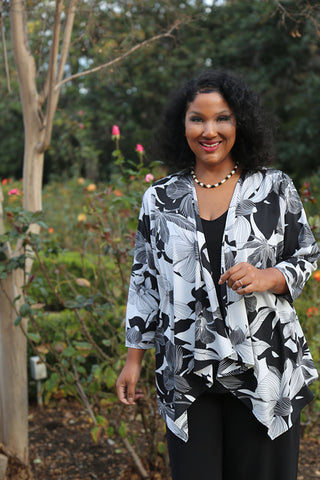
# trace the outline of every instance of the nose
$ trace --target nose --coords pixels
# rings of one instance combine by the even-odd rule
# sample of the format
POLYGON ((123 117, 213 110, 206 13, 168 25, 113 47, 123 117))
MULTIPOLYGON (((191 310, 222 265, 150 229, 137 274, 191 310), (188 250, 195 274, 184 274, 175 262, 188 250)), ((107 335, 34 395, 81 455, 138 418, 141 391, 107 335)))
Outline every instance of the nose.
POLYGON ((208 121, 203 123, 203 134, 204 136, 209 138, 214 137, 217 135, 216 126, 214 121, 208 121))

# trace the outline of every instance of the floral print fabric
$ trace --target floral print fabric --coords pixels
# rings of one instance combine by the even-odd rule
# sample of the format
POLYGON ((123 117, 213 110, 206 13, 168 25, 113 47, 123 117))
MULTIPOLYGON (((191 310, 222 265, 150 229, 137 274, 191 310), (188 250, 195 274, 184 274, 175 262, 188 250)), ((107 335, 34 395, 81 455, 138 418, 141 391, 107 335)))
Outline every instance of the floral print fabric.
POLYGON ((238 181, 228 210, 221 250, 221 273, 239 262, 247 262, 258 268, 277 267, 286 278, 290 294, 283 296, 275 295, 268 291, 241 296, 225 285, 222 286, 224 312, 220 311, 198 207, 196 193, 189 171, 183 171, 155 182, 145 193, 139 218, 133 266, 128 298, 126 325, 126 346, 141 349, 156 348, 156 379, 159 410, 171 431, 187 442, 188 437, 187 409, 197 397, 217 380, 248 406, 259 421, 267 427, 269 436, 275 438, 288 429, 310 397, 309 384, 317 378, 317 373, 292 303, 316 267, 319 251, 307 221, 298 193, 287 175, 277 170, 267 169, 257 173, 242 175, 238 181))

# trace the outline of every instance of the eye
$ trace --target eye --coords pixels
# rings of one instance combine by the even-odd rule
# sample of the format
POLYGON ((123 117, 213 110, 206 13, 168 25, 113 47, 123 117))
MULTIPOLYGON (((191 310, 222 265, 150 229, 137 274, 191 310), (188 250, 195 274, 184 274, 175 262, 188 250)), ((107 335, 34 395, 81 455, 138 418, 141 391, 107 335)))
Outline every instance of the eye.
POLYGON ((232 117, 232 115, 220 115, 217 119, 218 122, 227 122, 231 121, 232 117))
POLYGON ((193 116, 188 119, 192 122, 197 123, 202 122, 202 118, 198 116, 193 116))

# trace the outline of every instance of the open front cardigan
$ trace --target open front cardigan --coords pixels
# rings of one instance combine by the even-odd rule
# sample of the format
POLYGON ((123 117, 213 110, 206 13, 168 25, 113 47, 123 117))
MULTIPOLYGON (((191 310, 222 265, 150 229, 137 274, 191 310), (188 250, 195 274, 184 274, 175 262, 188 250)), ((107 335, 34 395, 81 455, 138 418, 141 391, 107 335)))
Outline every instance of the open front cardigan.
POLYGON ((126 325, 126 346, 139 349, 156 348, 156 379, 159 410, 170 430, 186 442, 188 438, 187 409, 199 395, 212 386, 216 378, 231 392, 247 405, 259 421, 266 426, 269 436, 273 439, 289 429, 303 407, 312 397, 308 385, 317 378, 317 372, 294 308, 293 302, 316 267, 319 251, 309 226, 298 194, 290 178, 282 172, 274 169, 265 169, 257 173, 242 175, 236 185, 228 211, 221 249, 221 273, 239 262, 247 262, 258 268, 276 267, 284 274, 290 294, 278 296, 270 292, 256 292, 243 296, 223 285, 222 294, 225 311, 223 316, 220 311, 199 212, 195 188, 189 171, 183 171, 155 182, 144 194, 137 232, 134 259, 128 297, 126 325))

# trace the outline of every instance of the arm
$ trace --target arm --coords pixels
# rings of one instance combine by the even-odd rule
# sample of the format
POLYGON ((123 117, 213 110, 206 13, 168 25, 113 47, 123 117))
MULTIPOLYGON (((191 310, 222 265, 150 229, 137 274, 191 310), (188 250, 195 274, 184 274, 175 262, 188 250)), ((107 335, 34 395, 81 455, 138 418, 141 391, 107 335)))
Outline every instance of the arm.
POLYGON ((139 379, 141 370, 143 355, 144 357, 145 350, 130 348, 129 347, 127 356, 126 363, 121 372, 117 381, 116 385, 117 393, 119 400, 123 403, 127 405, 134 405, 136 400, 143 397, 142 391, 136 388, 137 383, 139 379))
POLYGON ((125 365, 120 374, 116 385, 118 397, 121 402, 127 405, 132 405, 138 399, 143 397, 142 391, 136 388, 137 383, 139 379, 145 350, 153 347, 159 304, 159 298, 155 268, 153 258, 153 253, 150 241, 150 216, 147 214, 148 210, 148 204, 145 193, 143 204, 140 212, 138 228, 136 236, 135 249, 132 272, 129 289, 126 316, 126 345, 128 349, 127 357, 125 365))
POLYGON ((244 262, 231 267, 220 277, 220 284, 226 282, 228 286, 240 294, 247 294, 255 291, 260 292, 268 290, 274 294, 287 295, 289 301, 293 301, 301 292, 312 271, 316 268, 316 262, 319 256, 319 250, 311 231, 299 196, 292 182, 287 175, 283 174, 280 180, 279 198, 281 226, 282 230, 282 241, 278 242, 279 249, 277 257, 277 263, 270 268, 256 268, 252 264, 244 262))

